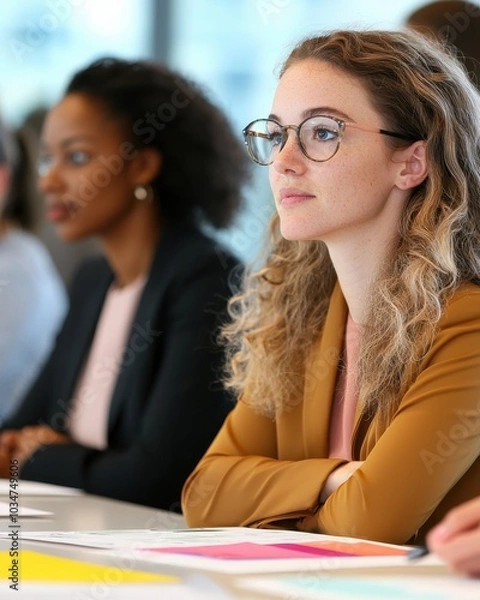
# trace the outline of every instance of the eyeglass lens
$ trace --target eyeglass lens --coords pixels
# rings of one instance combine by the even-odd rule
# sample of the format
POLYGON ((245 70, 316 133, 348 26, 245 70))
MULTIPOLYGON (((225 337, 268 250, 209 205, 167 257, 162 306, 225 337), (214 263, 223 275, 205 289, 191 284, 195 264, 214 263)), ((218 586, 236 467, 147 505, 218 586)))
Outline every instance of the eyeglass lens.
POLYGON ((299 145, 306 156, 315 161, 322 162, 330 159, 337 151, 341 135, 341 129, 340 124, 332 118, 320 116, 314 116, 304 121, 298 129, 293 126, 282 126, 272 119, 261 119, 253 122, 245 129, 245 136, 247 147, 252 158, 257 162, 263 165, 271 164, 286 143, 289 129, 294 129, 298 137, 299 145))

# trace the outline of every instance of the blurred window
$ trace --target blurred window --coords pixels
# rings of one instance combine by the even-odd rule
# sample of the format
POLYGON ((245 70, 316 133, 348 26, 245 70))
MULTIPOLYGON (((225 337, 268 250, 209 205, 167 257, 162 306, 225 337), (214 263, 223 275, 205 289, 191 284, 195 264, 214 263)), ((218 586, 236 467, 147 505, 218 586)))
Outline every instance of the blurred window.
MULTIPOLYGON (((400 0, 394 4, 380 0, 262 0, 176 0, 170 4, 170 44, 167 58, 171 65, 204 85, 211 93, 212 99, 225 109, 239 135, 243 127, 254 119, 268 116, 277 80, 277 69, 294 44, 303 37, 328 29, 361 27, 394 28, 402 25, 406 15, 423 2, 416 0, 400 0)), ((268 181, 268 169, 255 168, 253 164, 254 182, 247 199, 248 204, 236 227, 225 236, 225 240, 243 259, 250 259, 257 253, 261 237, 267 226, 273 207, 268 181)))
POLYGON ((153 0, 23 0, 15 2, 3 2, 0 6, 0 52, 1 58, 0 108, 5 119, 12 124, 18 124, 27 112, 38 105, 48 106, 58 98, 71 74, 94 59, 106 54, 127 57, 149 56, 151 52, 151 30, 150 25, 153 0))
MULTIPOLYGON (((280 65, 294 43, 304 36, 327 29, 342 27, 366 27, 388 28, 401 26, 407 14, 424 2, 417 0, 399 0, 394 4, 379 0, 225 0, 21 0, 16 2, 3 2, 0 6, 0 47, 1 57, 0 109, 9 124, 17 125, 28 112, 38 105, 49 106, 58 99, 72 73, 100 56, 113 55, 128 58, 152 58, 163 60, 204 86, 210 97, 226 111, 238 135, 247 123, 268 114, 276 83, 275 65, 280 65)), ((245 260, 255 255, 273 209, 266 169, 253 168, 254 181, 247 195, 247 207, 234 228, 222 237, 245 260)))

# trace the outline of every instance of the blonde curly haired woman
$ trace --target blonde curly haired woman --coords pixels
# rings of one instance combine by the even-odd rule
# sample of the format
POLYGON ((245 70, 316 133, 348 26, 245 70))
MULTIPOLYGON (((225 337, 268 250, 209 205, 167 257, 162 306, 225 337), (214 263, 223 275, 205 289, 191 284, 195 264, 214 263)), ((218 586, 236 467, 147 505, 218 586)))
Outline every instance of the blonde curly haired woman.
POLYGON ((282 69, 270 117, 251 122, 244 131, 248 152, 258 164, 267 165, 276 208, 266 262, 261 270, 248 274, 243 292, 231 302, 232 323, 224 331, 231 355, 228 383, 240 400, 183 488, 183 511, 192 526, 224 526, 281 527, 400 543, 423 541, 425 533, 452 507, 480 493, 480 100, 461 64, 434 43, 413 32, 371 31, 338 31, 302 41, 291 53, 282 69))

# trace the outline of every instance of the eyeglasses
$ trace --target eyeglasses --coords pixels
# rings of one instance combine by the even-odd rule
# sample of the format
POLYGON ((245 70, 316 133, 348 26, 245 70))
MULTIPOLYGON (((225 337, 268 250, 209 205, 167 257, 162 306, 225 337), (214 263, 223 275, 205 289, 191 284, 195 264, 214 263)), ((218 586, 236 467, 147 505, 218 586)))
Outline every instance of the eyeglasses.
POLYGON ((288 137, 288 129, 295 130, 299 146, 305 156, 314 162, 324 162, 332 158, 337 152, 344 133, 345 127, 351 127, 362 131, 386 135, 413 142, 414 139, 403 134, 382 129, 373 129, 354 124, 329 116, 318 115, 308 118, 298 125, 283 125, 272 119, 259 119, 252 122, 242 130, 249 155, 254 161, 263 166, 267 166, 272 163, 286 144, 288 137))

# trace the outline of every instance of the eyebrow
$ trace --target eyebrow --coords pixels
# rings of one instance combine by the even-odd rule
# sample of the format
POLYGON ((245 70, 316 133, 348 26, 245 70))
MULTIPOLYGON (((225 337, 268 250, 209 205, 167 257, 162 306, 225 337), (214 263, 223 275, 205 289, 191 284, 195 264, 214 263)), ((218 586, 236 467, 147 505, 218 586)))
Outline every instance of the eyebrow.
MULTIPOLYGON (((305 110, 301 114, 302 119, 306 119, 310 117, 319 115, 332 116, 339 118, 345 121, 352 122, 356 122, 352 118, 342 111, 336 108, 328 106, 322 106, 320 107, 316 107, 305 110)), ((280 117, 274 114, 270 114, 269 118, 274 120, 281 121, 280 117)))
MULTIPOLYGON (((60 144, 63 148, 67 147, 78 142, 91 141, 95 140, 94 136, 84 135, 73 135, 63 140, 60 144)), ((40 143, 41 148, 44 149, 48 146, 43 140, 40 143)))

